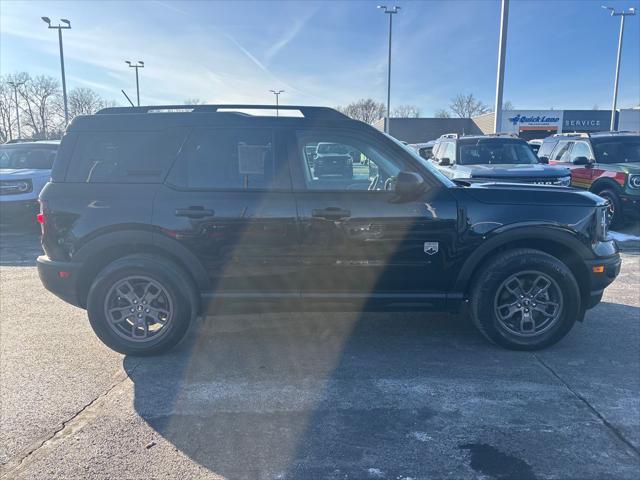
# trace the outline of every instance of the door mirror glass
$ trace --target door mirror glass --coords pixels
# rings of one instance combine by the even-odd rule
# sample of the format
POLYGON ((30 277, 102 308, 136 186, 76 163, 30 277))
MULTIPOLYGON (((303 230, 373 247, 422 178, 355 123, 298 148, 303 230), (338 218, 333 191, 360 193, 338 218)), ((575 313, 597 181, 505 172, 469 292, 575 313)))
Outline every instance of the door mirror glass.
POLYGON ((539 162, 543 164, 548 164, 549 162, 549 158, 545 156, 541 156, 540 158, 539 156, 539 162))
POLYGON ((446 158, 446 157, 439 160, 439 165, 444 166, 450 166, 451 164, 450 158, 446 158))
POLYGON ((573 164, 576 165, 587 165, 590 163, 587 157, 581 156, 580 157, 576 157, 573 161, 573 164))
POLYGON ((406 199, 413 198, 421 193, 425 190, 425 183, 423 178, 418 173, 402 171, 397 174, 395 181, 395 187, 394 189, 397 195, 402 199, 406 199))

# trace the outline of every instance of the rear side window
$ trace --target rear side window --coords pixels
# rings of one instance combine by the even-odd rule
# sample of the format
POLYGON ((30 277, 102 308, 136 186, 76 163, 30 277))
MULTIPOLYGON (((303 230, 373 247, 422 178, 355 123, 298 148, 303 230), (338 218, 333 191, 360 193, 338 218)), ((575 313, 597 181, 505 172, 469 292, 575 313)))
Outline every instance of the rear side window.
POLYGON ((237 129, 220 128, 216 129, 197 129, 193 131, 167 181, 174 185, 191 189, 225 189, 238 190, 290 188, 290 181, 287 185, 283 174, 278 174, 275 158, 273 130, 266 128, 243 128, 237 129))
POLYGON ((545 157, 549 158, 550 155, 553 150, 553 149, 557 143, 557 141, 550 141, 548 142, 543 142, 537 154, 540 157, 545 157))
POLYGON ((67 173, 67 182, 106 183, 162 183, 184 140, 185 133, 177 130, 165 130, 163 131, 125 132, 111 131, 81 133, 76 144, 67 173))

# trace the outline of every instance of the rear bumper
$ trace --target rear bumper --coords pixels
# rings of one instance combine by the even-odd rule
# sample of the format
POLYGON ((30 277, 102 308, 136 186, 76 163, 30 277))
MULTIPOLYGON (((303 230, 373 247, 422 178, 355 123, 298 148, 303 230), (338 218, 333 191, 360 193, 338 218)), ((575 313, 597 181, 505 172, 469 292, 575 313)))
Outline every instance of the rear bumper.
POLYGON ((63 300, 73 305, 84 308, 78 298, 77 291, 77 278, 80 264, 69 262, 62 262, 50 260, 46 255, 37 257, 37 266, 39 277, 45 288, 63 300))
POLYGON ((620 273, 621 265, 621 258, 617 253, 616 255, 602 259, 586 261, 590 274, 590 289, 589 296, 587 300, 586 309, 590 309, 599 303, 605 288, 611 284, 620 273))
POLYGON ((3 221, 26 221, 36 223, 36 216, 39 211, 39 205, 37 200, 31 199, 29 200, 24 200, 8 201, 6 200, 0 201, 0 219, 3 221))

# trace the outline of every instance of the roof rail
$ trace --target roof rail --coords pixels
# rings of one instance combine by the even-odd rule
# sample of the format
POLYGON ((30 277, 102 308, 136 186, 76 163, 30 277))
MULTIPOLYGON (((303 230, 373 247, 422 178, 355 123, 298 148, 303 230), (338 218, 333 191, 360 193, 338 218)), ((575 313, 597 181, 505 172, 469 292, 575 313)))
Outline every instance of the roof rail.
MULTIPOLYGON (((200 105, 153 105, 137 107, 110 107, 99 110, 96 114, 131 114, 179 112, 184 113, 224 113, 219 110, 275 110, 300 111, 305 118, 343 120, 350 118, 334 109, 327 107, 307 106, 281 105, 277 106, 273 105, 223 104, 202 104, 200 105)), ((231 113, 241 113, 239 112, 228 112, 231 113)))
POLYGON ((590 135, 603 135, 601 136, 610 135, 638 135, 640 132, 628 131, 601 131, 599 132, 594 132, 590 135))
POLYGON ((589 138, 592 134, 588 132, 561 132, 563 133, 559 133, 553 134, 553 137, 570 137, 589 138))
POLYGON ((459 138, 459 134, 457 133, 446 133, 448 134, 444 134, 439 138, 451 138, 455 139, 459 138))
POLYGON ((498 137, 505 136, 515 138, 519 138, 518 135, 512 132, 495 132, 497 133, 492 133, 484 134, 484 136, 491 137, 498 137))

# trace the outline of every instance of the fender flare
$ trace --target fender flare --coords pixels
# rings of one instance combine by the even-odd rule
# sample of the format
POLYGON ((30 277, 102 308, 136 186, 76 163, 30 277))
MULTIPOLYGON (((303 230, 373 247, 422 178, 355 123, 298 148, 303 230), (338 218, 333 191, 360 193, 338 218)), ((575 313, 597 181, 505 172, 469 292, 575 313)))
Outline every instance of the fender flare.
POLYGON ((493 231, 487 239, 477 248, 472 253, 463 264, 455 281, 453 291, 460 292, 465 291, 477 267, 501 247, 509 243, 521 240, 533 241, 538 240, 551 241, 569 248, 583 258, 589 259, 594 257, 593 252, 573 234, 553 225, 535 225, 511 225, 506 227, 502 227, 493 231))
MULTIPOLYGON (((152 247, 154 252, 163 252, 172 257, 176 258, 193 278, 196 285, 200 291, 207 291, 210 286, 210 280, 205 268, 194 254, 178 241, 160 233, 141 229, 127 229, 106 233, 98 236, 81 246, 73 256, 73 261, 85 265, 93 258, 100 255, 107 249, 112 249, 119 246, 126 247, 134 246, 138 247, 146 245, 152 247)), ((134 249, 139 252, 139 248, 134 249)))
POLYGON ((611 189, 618 193, 622 190, 622 186, 614 180, 610 178, 602 178, 593 182, 592 186, 590 187, 589 191, 593 193, 606 189, 611 189))

